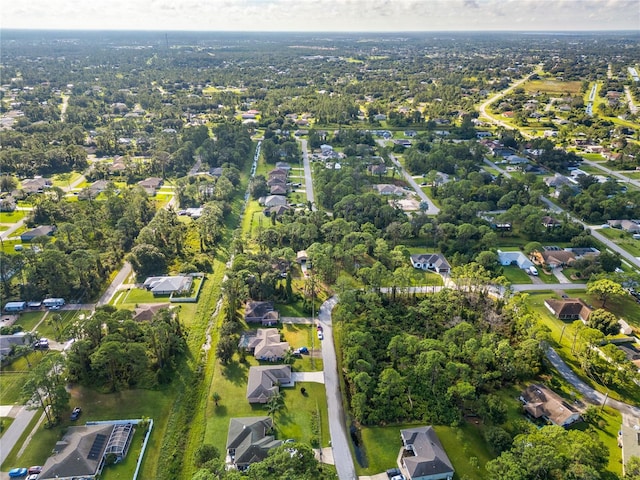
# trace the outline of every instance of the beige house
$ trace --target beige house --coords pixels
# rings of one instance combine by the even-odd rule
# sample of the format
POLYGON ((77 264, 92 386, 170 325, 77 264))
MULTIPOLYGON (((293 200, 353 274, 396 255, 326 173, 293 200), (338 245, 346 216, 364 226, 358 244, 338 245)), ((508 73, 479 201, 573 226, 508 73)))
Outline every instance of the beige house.
POLYGON ((543 419, 555 425, 559 426, 566 427, 580 420, 580 415, 578 411, 560 396, 551 390, 539 384, 532 384, 522 393, 521 398, 524 404, 525 411, 535 419, 543 419))

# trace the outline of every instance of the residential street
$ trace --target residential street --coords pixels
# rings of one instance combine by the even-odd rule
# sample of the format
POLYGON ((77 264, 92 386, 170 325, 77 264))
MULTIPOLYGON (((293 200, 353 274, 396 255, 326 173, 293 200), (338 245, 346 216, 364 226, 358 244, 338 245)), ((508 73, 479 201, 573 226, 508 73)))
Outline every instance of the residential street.
POLYGON ((317 210, 315 203, 315 199, 313 187, 312 176, 309 158, 308 154, 307 141, 303 139, 304 140, 300 140, 301 148, 302 152, 304 169, 305 187, 307 200, 311 203, 313 211, 317 210))
MULTIPOLYGON (((605 399, 605 395, 593 389, 577 377, 577 376, 572 370, 560 357, 552 347, 547 347, 545 352, 548 359, 564 378, 570 383, 584 396, 590 401, 601 406, 605 399)), ((636 406, 632 406, 622 402, 607 397, 606 405, 615 408, 623 414, 627 414, 640 419, 640 407, 636 406)))
POLYGON ((336 358, 336 353, 333 340, 331 311, 338 301, 337 297, 333 296, 322 304, 317 318, 324 330, 324 340, 322 340, 322 353, 324 369, 324 381, 327 399, 331 443, 336 469, 340 480, 354 480, 358 478, 355 471, 354 463, 351 453, 346 424, 346 419, 343 407, 336 358))
MULTIPOLYGON (((422 189, 409 173, 408 173, 394 155, 390 153, 389 156, 391 160, 395 166, 405 179, 411 186, 420 199, 420 200, 428 203, 429 207, 426 213, 430 215, 437 215, 440 210, 428 196, 424 192, 422 189)), ((377 140, 377 143, 382 146, 385 146, 384 140, 377 140)))
MULTIPOLYGON (((26 406, 16 406, 12 409, 19 409, 14 420, 0 438, 0 465, 4 462, 6 458, 17 443, 20 437, 34 416, 39 411, 35 410, 28 410, 26 406)), ((14 416, 13 414, 8 416, 14 416)))
POLYGON ((97 306, 108 304, 118 290, 120 286, 132 272, 132 268, 129 262, 125 262, 123 266, 105 292, 98 301, 96 305, 97 306))

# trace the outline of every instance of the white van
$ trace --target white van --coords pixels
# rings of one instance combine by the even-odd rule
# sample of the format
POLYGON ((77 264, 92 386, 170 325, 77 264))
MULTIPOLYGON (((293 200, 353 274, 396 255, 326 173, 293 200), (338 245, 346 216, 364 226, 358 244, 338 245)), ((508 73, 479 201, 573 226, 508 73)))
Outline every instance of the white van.
POLYGON ((529 267, 529 271, 528 273, 533 276, 538 276, 538 272, 536 268, 534 266, 530 266, 532 267, 529 267))

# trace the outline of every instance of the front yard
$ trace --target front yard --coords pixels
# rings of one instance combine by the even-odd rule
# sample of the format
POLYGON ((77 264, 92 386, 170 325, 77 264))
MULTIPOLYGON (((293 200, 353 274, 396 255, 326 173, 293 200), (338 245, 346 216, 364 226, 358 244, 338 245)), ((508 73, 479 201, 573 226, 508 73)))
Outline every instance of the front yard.
MULTIPOLYGON (((247 364, 240 363, 236 355, 231 363, 227 365, 218 364, 210 386, 206 408, 206 429, 203 443, 213 444, 221 453, 225 451, 229 420, 234 417, 265 416, 269 413, 264 405, 249 404, 246 398, 246 391, 249 366, 259 364, 253 357, 247 356, 247 364), (217 406, 211 396, 215 392, 221 396, 217 406)), ((330 440, 325 390, 323 384, 302 382, 297 384, 292 388, 281 388, 285 406, 274 415, 275 437, 282 440, 291 438, 304 443, 310 443, 313 436, 311 423, 313 412, 320 411, 321 446, 327 446, 330 440), (307 392, 303 395, 300 390, 303 386, 307 392)))

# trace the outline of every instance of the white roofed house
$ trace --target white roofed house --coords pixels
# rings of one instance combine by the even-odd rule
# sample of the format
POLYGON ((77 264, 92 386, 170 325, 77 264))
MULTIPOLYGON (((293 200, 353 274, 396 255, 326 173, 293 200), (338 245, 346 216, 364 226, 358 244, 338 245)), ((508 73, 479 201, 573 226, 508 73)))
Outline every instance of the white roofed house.
POLYGON ((184 293, 189 294, 193 280, 192 276, 159 276, 157 277, 148 277, 143 284, 146 289, 152 292, 154 296, 163 295, 168 295, 180 293, 184 293))
POLYGON ((427 253, 425 254, 417 254, 411 255, 410 259, 413 267, 418 269, 427 270, 432 270, 438 273, 449 273, 451 268, 445 257, 439 253, 427 253))

